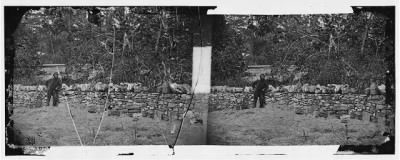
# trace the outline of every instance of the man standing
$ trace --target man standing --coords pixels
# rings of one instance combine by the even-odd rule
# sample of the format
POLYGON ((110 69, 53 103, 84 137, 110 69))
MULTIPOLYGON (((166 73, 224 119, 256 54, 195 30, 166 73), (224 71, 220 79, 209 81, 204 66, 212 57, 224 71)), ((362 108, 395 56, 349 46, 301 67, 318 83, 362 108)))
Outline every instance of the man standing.
POLYGON ((46 80, 47 94, 47 106, 49 106, 49 103, 52 96, 53 98, 53 106, 57 106, 58 104, 58 93, 62 86, 60 78, 59 79, 58 74, 57 72, 53 74, 53 78, 47 81, 46 80))
POLYGON ((265 99, 265 92, 268 88, 268 85, 266 79, 265 81, 265 76, 266 75, 262 74, 260 75, 260 79, 256 81, 252 84, 252 86, 254 90, 254 106, 252 107, 256 108, 257 100, 259 100, 260 106, 260 108, 262 108, 264 107, 265 99))

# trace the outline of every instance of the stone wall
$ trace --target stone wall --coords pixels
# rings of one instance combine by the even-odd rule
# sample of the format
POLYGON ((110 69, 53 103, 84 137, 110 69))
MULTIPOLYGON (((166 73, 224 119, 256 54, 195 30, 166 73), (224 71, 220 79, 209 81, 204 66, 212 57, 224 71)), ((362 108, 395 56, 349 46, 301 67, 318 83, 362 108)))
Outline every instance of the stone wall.
MULTIPOLYGON (((376 122, 383 117, 390 115, 394 115, 393 108, 384 104, 386 98, 382 95, 376 95, 368 96, 364 94, 322 94, 280 92, 276 93, 266 93, 266 104, 278 104, 285 109, 293 109, 296 114, 311 114, 317 117, 324 117, 333 116, 338 118, 345 117, 376 122)), ((109 116, 119 116, 123 114, 131 116, 157 117, 164 120, 172 119, 181 119, 191 100, 191 95, 187 94, 166 94, 138 92, 112 91, 109 97, 109 116)), ((237 110, 246 109, 253 106, 253 95, 249 87, 241 88, 233 88, 229 87, 221 91, 213 90, 213 93, 209 94, 208 103, 208 108, 210 112, 220 110, 232 109, 237 110)), ((65 94, 68 98, 68 102, 72 105, 78 105, 85 108, 91 113, 101 113, 107 98, 107 92, 91 91, 65 91, 65 94)), ((33 88, 30 90, 15 90, 13 95, 14 99, 13 107, 43 107, 46 103, 46 93, 42 90, 33 88)), ((65 98, 60 95, 60 100, 65 103, 65 98)))
MULTIPOLYGON (((191 100, 191 95, 187 94, 172 94, 146 93, 123 92, 112 92, 109 96, 109 101, 107 109, 109 109, 108 116, 119 116, 123 114, 133 117, 134 116, 141 116, 153 118, 159 118, 163 120, 176 119, 181 119, 183 114, 191 100)), ((107 92, 83 91, 66 91, 65 94, 68 99, 69 104, 72 106, 78 106, 82 108, 86 108, 89 113, 102 113, 107 97, 107 92)), ((45 91, 32 90, 28 91, 24 90, 25 91, 14 91, 13 96, 13 107, 21 107, 36 108, 45 106, 47 98, 45 91)), ((66 102, 65 97, 60 94, 59 97, 60 101, 64 103, 66 102)))
MULTIPOLYGON (((324 117, 333 116, 338 118, 349 117, 347 118, 357 119, 376 122, 385 119, 385 116, 394 114, 392 107, 385 105, 385 97, 382 95, 376 95, 368 96, 364 94, 320 94, 298 93, 267 93, 265 97, 266 104, 277 104, 284 109, 293 109, 296 114, 311 114, 316 117, 324 117)), ((253 106, 253 94, 246 92, 238 93, 234 90, 231 92, 215 92, 209 95, 209 111, 223 110, 230 109, 236 110, 247 109, 253 106)))

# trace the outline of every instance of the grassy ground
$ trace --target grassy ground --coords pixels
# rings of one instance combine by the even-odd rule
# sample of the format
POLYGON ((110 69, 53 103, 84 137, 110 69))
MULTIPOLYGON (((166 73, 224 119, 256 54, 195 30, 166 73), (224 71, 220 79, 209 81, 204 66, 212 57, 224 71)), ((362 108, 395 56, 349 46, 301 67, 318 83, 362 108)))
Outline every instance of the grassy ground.
MULTIPOLYGON (((379 124, 364 121, 354 120, 350 120, 348 124, 347 133, 349 139, 346 140, 346 129, 344 124, 338 119, 313 118, 312 115, 296 115, 293 110, 281 105, 270 105, 265 108, 258 108, 242 110, 227 110, 210 112, 208 115, 207 144, 230 145, 313 145, 342 144, 377 144, 381 143, 384 137, 381 136, 384 126, 379 124)), ((14 109, 14 114, 12 117, 16 131, 15 135, 22 145, 80 145, 79 141, 75 132, 65 104, 61 104, 57 107, 28 108, 18 107, 14 109)), ((171 144, 175 139, 179 125, 179 121, 170 122, 154 119, 142 117, 134 118, 126 116, 116 117, 106 115, 102 125, 101 131, 96 140, 96 145, 127 145, 144 144, 148 145, 167 144, 171 144), (173 127, 175 123, 175 133, 171 134, 173 127)), ((93 145, 93 140, 101 115, 100 113, 88 113, 85 105, 70 105, 75 122, 84 145, 93 145)))
MULTIPOLYGON (((38 108, 28 108, 18 107, 14 109, 14 113, 12 117, 15 123, 16 135, 22 145, 80 145, 80 143, 75 132, 65 104, 61 104, 57 107, 50 106, 38 108)), ((142 117, 134 118, 122 115, 121 117, 109 116, 106 115, 99 134, 96 140, 96 145, 128 145, 143 144, 150 145, 167 144, 165 143, 171 144, 175 139, 179 122, 177 121, 171 122, 142 117), (175 133, 171 133, 171 132, 175 123, 175 133)), ((101 113, 88 113, 87 108, 83 105, 70 105, 71 110, 78 130, 84 145, 93 145, 94 136, 100 121, 101 113)))
POLYGON ((383 125, 353 119, 349 120, 347 130, 348 139, 346 141, 346 128, 344 123, 341 123, 340 119, 330 118, 315 118, 311 115, 298 115, 291 109, 283 105, 269 105, 264 108, 257 108, 242 110, 226 110, 210 112, 208 116, 208 139, 207 137, 208 144, 223 145, 322 145, 345 144, 361 144, 365 145, 372 144, 380 144, 383 140, 382 131, 385 129, 383 125))

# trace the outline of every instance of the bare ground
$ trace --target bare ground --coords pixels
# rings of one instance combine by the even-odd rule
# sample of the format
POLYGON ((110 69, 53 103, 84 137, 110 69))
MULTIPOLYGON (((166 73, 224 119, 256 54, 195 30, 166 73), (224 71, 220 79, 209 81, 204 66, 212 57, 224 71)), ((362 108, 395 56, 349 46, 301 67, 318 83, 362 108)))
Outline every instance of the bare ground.
POLYGON ((289 106, 275 104, 266 106, 266 108, 255 108, 243 110, 226 110, 210 112, 208 116, 208 121, 207 138, 208 144, 221 145, 325 145, 344 144, 365 145, 382 143, 383 139, 382 132, 384 128, 383 124, 379 124, 352 119, 348 120, 347 137, 345 124, 339 119, 331 118, 315 118, 311 115, 297 115, 289 106))
MULTIPOLYGON (((349 138, 346 141, 346 130, 345 126, 339 119, 329 118, 315 118, 311 115, 296 115, 293 110, 283 105, 270 105, 265 108, 257 108, 242 110, 227 110, 210 112, 208 115, 207 138, 207 144, 216 145, 316 145, 349 144, 380 144, 384 138, 381 136, 384 129, 384 125, 369 122, 351 119, 348 123, 347 134, 349 138)), ((78 105, 70 105, 76 125, 84 145, 159 145, 172 144, 175 139, 179 125, 179 121, 169 122, 156 119, 141 117, 134 118, 122 115, 120 117, 108 116, 106 115, 99 134, 96 140, 96 144, 93 144, 93 138, 100 121, 101 113, 88 113, 85 105, 80 104, 78 105), (175 133, 171 134, 173 127, 175 123, 175 133)), ((53 145, 80 145, 79 141, 75 132, 65 104, 61 104, 57 107, 25 108, 20 107, 15 108, 12 118, 15 123, 16 135, 20 145, 39 145, 44 146, 53 145)))
MULTIPOLYGON (((141 117, 134 118, 123 115, 119 117, 105 115, 102 126, 95 144, 93 144, 94 135, 100 122, 101 113, 88 113, 86 106, 81 104, 77 105, 70 104, 71 111, 74 116, 75 123, 83 144, 86 145, 136 145, 140 144, 149 145, 161 145, 172 144, 175 139, 179 125, 179 121, 164 121, 156 119, 141 117), (171 133, 175 125, 175 132, 171 133)), ((18 107, 14 109, 14 113, 12 117, 14 121, 15 135, 19 141, 19 145, 39 145, 44 146, 53 145, 80 145, 78 137, 75 131, 65 103, 57 107, 49 106, 38 108, 28 108, 18 107)), ((103 106, 97 106, 100 108, 103 106)))

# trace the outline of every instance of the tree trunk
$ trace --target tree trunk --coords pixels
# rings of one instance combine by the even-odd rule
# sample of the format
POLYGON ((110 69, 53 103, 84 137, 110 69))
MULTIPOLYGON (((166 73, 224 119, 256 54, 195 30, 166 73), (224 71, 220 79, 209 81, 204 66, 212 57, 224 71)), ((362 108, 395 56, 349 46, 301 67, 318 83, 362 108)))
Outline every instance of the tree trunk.
POLYGON ((375 55, 378 56, 379 46, 378 42, 375 40, 376 50, 375 51, 375 55))
POLYGON ((161 39, 162 29, 162 19, 160 18, 159 32, 157 33, 157 37, 155 47, 155 52, 158 52, 158 48, 160 37, 161 39))
POLYGON ((368 36, 368 24, 365 25, 365 30, 363 35, 362 38, 361 50, 361 54, 365 53, 364 52, 364 48, 366 40, 368 36))

